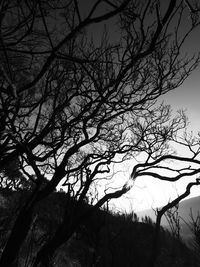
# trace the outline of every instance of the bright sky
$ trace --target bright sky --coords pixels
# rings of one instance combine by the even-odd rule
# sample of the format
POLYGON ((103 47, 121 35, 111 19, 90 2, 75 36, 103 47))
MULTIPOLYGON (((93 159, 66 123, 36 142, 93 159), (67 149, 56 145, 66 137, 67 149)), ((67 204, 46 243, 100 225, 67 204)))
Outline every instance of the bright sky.
MULTIPOLYGON (((158 207, 167 204, 169 200, 175 198, 179 194, 185 191, 188 182, 188 178, 182 179, 181 181, 174 183, 160 181, 156 179, 149 177, 141 178, 140 176, 136 181, 132 189, 126 196, 114 201, 116 208, 120 211, 124 210, 128 211, 132 210, 136 211, 158 207)), ((190 129, 196 133, 200 130, 199 117, 200 119, 200 91, 199 87, 200 83, 200 68, 198 68, 185 82, 182 86, 164 96, 162 100, 167 104, 170 104, 174 111, 181 109, 185 109, 190 122, 190 129)), ((200 195, 200 186, 192 189, 190 197, 192 197, 200 195)), ((121 174, 127 177, 131 172, 132 166, 131 164, 124 167, 125 172, 121 174)))
MULTIPOLYGON (((126 196, 114 201, 116 209, 120 211, 128 211, 132 210, 136 211, 158 207, 165 205, 179 194, 185 191, 185 189, 188 183, 188 178, 182 179, 181 181, 174 183, 160 181, 149 177, 144 178, 138 178, 130 192, 126 196)), ((187 130, 193 131, 196 135, 200 128, 200 65, 188 78, 183 84, 182 86, 173 91, 172 91, 160 98, 160 101, 164 101, 166 104, 170 104, 174 112, 181 109, 185 110, 187 115, 190 122, 189 129, 187 130)), ((199 29, 193 33, 193 34, 187 43, 186 42, 185 50, 188 54, 193 53, 199 53, 200 38, 199 29)), ((189 197, 200 196, 200 186, 192 189, 189 197)), ((130 175, 132 166, 130 165, 125 167, 126 172, 124 174, 125 176, 130 175)))
MULTIPOLYGON (((128 211, 133 210, 134 211, 158 207, 164 205, 171 199, 175 198, 177 194, 183 192, 188 182, 187 178, 182 180, 178 183, 162 182, 158 180, 148 177, 145 178, 138 178, 130 192, 126 194, 126 196, 119 199, 113 201, 115 208, 121 211, 124 210, 128 211)), ((190 121, 190 129, 196 132, 200 129, 199 121, 200 115, 200 91, 199 87, 200 83, 200 68, 195 70, 191 75, 184 83, 181 87, 169 93, 159 100, 164 100, 165 103, 171 105, 174 111, 174 112, 180 109, 184 109, 190 121)), ((195 52, 199 52, 200 37, 199 28, 188 41, 185 47, 185 51, 189 54, 195 52)), ((134 165, 134 162, 131 164, 122 163, 125 165, 120 165, 118 174, 117 179, 116 186, 120 185, 120 181, 122 181, 121 186, 130 174, 134 165)), ((190 197, 200 195, 200 188, 192 189, 192 193, 190 197)), ((99 29, 94 32, 98 33, 98 37, 94 34, 98 40, 99 33, 99 29)), ((86 14, 88 10, 84 3, 85 10, 86 14)), ((185 21, 185 25, 187 28, 187 17, 185 21)), ((114 31, 112 31, 112 35, 114 39, 114 31)), ((98 25, 95 25, 97 30, 98 25)), ((188 21, 190 18, 188 15, 188 21)), ((113 29, 113 25, 111 22, 112 27, 113 29)))
MULTIPOLYGON (((187 178, 180 181, 176 183, 164 182, 148 177, 144 178, 138 178, 130 192, 126 194, 126 196, 116 200, 116 199, 111 202, 116 209, 120 211, 128 211, 132 210, 136 211, 145 209, 149 209, 152 207, 159 207, 168 203, 169 200, 177 197, 177 194, 183 192, 188 182, 187 178)), ((192 73, 190 77, 186 80, 182 86, 164 96, 160 101, 164 100, 165 104, 170 104, 175 113, 178 110, 182 109, 186 110, 186 113, 190 121, 190 129, 197 133, 198 129, 198 124, 200 116, 200 91, 199 87, 200 81, 200 68, 192 73)), ((200 39, 199 28, 193 34, 189 40, 185 45, 185 52, 189 54, 200 51, 199 49, 200 39)), ((121 181, 122 186, 124 182, 128 178, 131 172, 134 165, 134 161, 132 164, 128 164, 120 165, 116 179, 115 185, 119 186, 121 181)), ((192 193, 190 197, 200 195, 200 188, 192 189, 192 193)), ((98 37, 94 34, 98 40, 99 33, 99 29, 94 32, 98 33, 98 37)), ((187 17, 185 23, 184 27, 187 27, 187 17)), ((115 38, 113 30, 112 32, 112 37, 115 38)), ((113 24, 111 22, 111 28, 113 28, 113 24)), ((97 30, 98 25, 95 25, 97 30)), ((190 18, 188 15, 188 21, 190 18)), ((200 124, 199 129, 200 131, 200 124)))

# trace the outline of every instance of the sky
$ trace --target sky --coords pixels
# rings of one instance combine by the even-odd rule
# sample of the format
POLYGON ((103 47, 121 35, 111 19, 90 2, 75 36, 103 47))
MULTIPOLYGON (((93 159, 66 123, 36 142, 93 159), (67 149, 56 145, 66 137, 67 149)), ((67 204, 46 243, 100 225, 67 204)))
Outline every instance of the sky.
POLYGON ((200 131, 200 126, 199 122, 200 114, 200 67, 198 67, 188 78, 181 87, 180 87, 175 90, 170 92, 163 97, 163 99, 165 102, 170 104, 174 111, 178 110, 179 109, 184 109, 186 112, 186 116, 187 114, 190 124, 190 128, 195 132, 200 131))
MULTIPOLYGON (((149 177, 135 179, 135 183, 131 190, 123 197, 117 200, 111 201, 111 205, 115 207, 116 210, 123 211, 129 211, 133 210, 136 211, 159 207, 168 203, 169 200, 174 198, 184 190, 188 182, 187 178, 182 180, 178 183, 163 182, 149 177)), ((175 90, 168 93, 159 99, 159 101, 163 101, 171 106, 175 114, 177 110, 183 109, 185 110, 190 122, 189 130, 193 130, 196 134, 200 127, 199 121, 200 115, 200 66, 188 78, 184 83, 184 84, 175 90)), ((193 34, 185 46, 185 52, 191 54, 191 53, 200 51, 199 47, 200 43, 200 36, 198 28, 193 34)), ((129 176, 135 163, 133 161, 132 163, 121 165, 119 169, 121 180, 126 180, 129 176)), ((200 187, 192 190, 190 197, 200 195, 200 187)), ((94 38, 101 38, 100 30, 96 24, 95 29, 94 38)), ((84 15, 88 13, 88 6, 91 0, 82 6, 84 15)), ((116 181, 116 186, 120 185, 120 178, 118 183, 116 181)), ((114 38, 114 30, 112 34, 114 38)), ((82 4, 82 1, 78 2, 82 4)))
MULTIPOLYGON (((173 183, 160 181, 153 178, 147 177, 143 178, 139 177, 135 182, 134 185, 130 191, 122 198, 117 200, 111 201, 111 205, 117 210, 121 212, 125 211, 128 212, 132 211, 132 210, 136 212, 142 210, 160 207, 166 204, 171 200, 175 198, 184 191, 188 183, 188 178, 185 178, 178 182, 173 183)), ((161 97, 158 101, 159 102, 165 101, 163 102, 170 105, 174 113, 180 109, 184 109, 189 121, 188 131, 192 131, 196 135, 200 129, 200 65, 190 75, 181 86, 170 92, 161 97)), ((196 30, 187 43, 185 49, 186 52, 191 53, 199 52, 200 42, 200 35, 199 33, 200 29, 196 30)), ((127 177, 131 172, 134 162, 131 164, 129 164, 123 168, 124 172, 122 171, 123 175, 127 178, 127 177)), ((192 188, 190 196, 187 198, 198 196, 200 195, 200 186, 198 187, 192 188)))
MULTIPOLYGON (((179 182, 173 183, 160 181, 149 177, 141 178, 136 179, 135 183, 131 190, 124 197, 110 202, 111 206, 114 206, 116 210, 123 211, 129 211, 133 210, 136 211, 159 207, 166 204, 182 192, 183 192, 188 182, 188 179, 183 179, 179 182)), ((188 130, 192 130, 196 134, 200 128, 199 120, 200 116, 200 67, 198 67, 179 88, 168 93, 159 99, 160 102, 163 101, 171 106, 175 114, 176 110, 184 109, 190 122, 188 130)), ((189 54, 200 51, 199 47, 200 43, 200 35, 199 33, 200 29, 197 29, 189 39, 185 46, 185 52, 189 54)), ((119 175, 118 182, 115 183, 116 187, 120 185, 120 181, 126 180, 129 176, 135 163, 125 163, 119 167, 119 175)), ((200 187, 192 190, 190 197, 200 195, 200 187)), ((98 26, 95 24, 96 32, 100 38, 98 26)), ((87 14, 87 9, 85 5, 85 11, 87 14)), ((187 24, 187 18, 185 20, 187 24)), ((112 34, 115 39, 113 33, 112 34)))
MULTIPOLYGON (((137 211, 154 208, 160 207, 166 204, 171 200, 175 198, 184 191, 188 183, 188 177, 185 178, 178 182, 173 183, 160 181, 150 177, 136 179, 135 183, 130 192, 120 200, 121 199, 115 200, 114 207, 120 211, 126 211, 128 212, 132 210, 137 211)), ((193 131, 194 135, 200 132, 200 66, 194 70, 184 83, 178 88, 168 93, 160 98, 159 101, 164 101, 164 103, 171 105, 174 113, 178 110, 184 109, 189 120, 189 124, 188 131, 193 131)), ((185 52, 189 54, 196 53, 200 52, 200 33, 200 29, 196 29, 185 45, 185 52)), ((192 188, 190 196, 188 198, 200 195, 200 186, 198 187, 192 188)), ((133 168, 130 165, 129 168, 133 168)))
MULTIPOLYGON (((121 212, 122 211, 130 212, 132 210, 136 212, 142 210, 160 207, 166 204, 171 200, 177 197, 177 195, 185 191, 185 189, 188 183, 188 178, 183 179, 179 182, 173 183, 158 180, 154 178, 148 177, 143 178, 139 177, 141 178, 136 179, 135 183, 131 190, 125 196, 120 199, 111 202, 115 209, 121 212)), ((193 131, 196 135, 200 128, 200 67, 198 67, 188 78, 181 87, 168 93, 158 100, 163 101, 171 106, 175 114, 176 110, 184 109, 189 120, 189 126, 188 130, 193 131)), ((122 169, 127 170, 121 173, 125 177, 130 174, 134 163, 125 165, 122 169)), ((200 186, 192 189, 189 197, 200 196, 200 186)))

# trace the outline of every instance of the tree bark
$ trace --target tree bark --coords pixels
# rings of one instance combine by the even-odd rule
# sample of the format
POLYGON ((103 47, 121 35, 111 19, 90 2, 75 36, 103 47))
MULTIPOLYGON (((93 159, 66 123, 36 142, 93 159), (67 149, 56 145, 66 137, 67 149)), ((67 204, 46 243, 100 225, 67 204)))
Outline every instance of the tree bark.
POLYGON ((53 237, 41 248, 37 254, 37 255, 34 262, 33 267, 37 267, 40 266, 45 267, 49 267, 56 250, 63 244, 68 241, 75 231, 75 228, 71 229, 66 226, 67 225, 62 224, 57 231, 53 237))
POLYGON ((15 222, 10 235, 8 239, 7 243, 3 251, 0 261, 0 266, 3 267, 8 267, 12 265, 16 260, 19 253, 21 247, 29 231, 31 225, 32 219, 32 208, 26 209, 27 208, 22 208, 15 222))
POLYGON ((27 236, 31 226, 33 210, 37 201, 37 196, 39 188, 39 186, 37 186, 33 192, 30 195, 21 209, 15 221, 10 234, 8 238, 7 242, 3 250, 0 260, 0 266, 3 267, 7 267, 12 266, 13 263, 16 262, 17 257, 22 246, 27 236))

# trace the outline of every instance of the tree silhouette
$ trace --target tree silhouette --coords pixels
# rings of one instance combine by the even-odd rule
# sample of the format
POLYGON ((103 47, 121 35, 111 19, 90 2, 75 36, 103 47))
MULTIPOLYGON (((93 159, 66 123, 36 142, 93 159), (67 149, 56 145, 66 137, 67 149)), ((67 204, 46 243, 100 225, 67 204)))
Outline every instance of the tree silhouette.
MULTIPOLYGON (((57 248, 69 240, 82 220, 89 216, 111 198, 118 198, 130 190, 126 182, 121 189, 110 191, 101 196, 94 195, 93 208, 86 212, 82 212, 82 205, 96 189, 106 175, 111 174, 110 166, 118 161, 122 161, 141 152, 147 152, 149 159, 156 159, 169 151, 167 141, 176 139, 177 132, 187 124, 183 113, 170 120, 170 107, 161 105, 155 109, 154 105, 158 97, 180 86, 198 64, 199 56, 184 57, 182 51, 186 39, 199 24, 199 20, 188 20, 188 2, 170 0, 165 6, 159 1, 98 1, 88 4, 87 8, 79 1, 61 1, 29 0, 24 2, 14 1, 4 1, 0 7, 1 20, 0 43, 0 52, 2 57, 0 79, 0 116, 1 126, 0 161, 1 169, 18 158, 20 165, 20 170, 33 185, 15 220, 13 227, 1 256, 0 265, 7 267, 14 263, 30 228, 33 211, 36 205, 55 191, 58 186, 62 186, 66 192, 67 197, 73 200, 66 208, 65 217, 53 236, 45 243, 36 256, 34 266, 47 266, 57 248), (189 27, 183 30, 182 21, 187 18, 189 27), (117 30, 111 32, 109 25, 117 30)), ((147 161, 144 169, 153 165, 147 161)), ((137 176, 142 174, 138 171, 137 176)))

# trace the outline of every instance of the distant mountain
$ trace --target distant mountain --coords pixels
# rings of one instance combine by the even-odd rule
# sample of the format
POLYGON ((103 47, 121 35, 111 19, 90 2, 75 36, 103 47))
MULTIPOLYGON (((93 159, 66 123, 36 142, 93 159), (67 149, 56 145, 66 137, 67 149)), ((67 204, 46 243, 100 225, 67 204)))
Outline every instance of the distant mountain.
POLYGON ((190 217, 192 211, 193 216, 196 217, 200 211, 200 196, 196 197, 194 197, 189 199, 183 200, 185 201, 180 202, 179 208, 179 212, 181 217, 182 218, 186 221, 190 221, 191 218, 190 217))
MULTIPOLYGON (((198 214, 199 211, 200 213, 200 196, 196 197, 195 197, 184 200, 179 203, 179 207, 178 211, 180 216, 183 220, 187 222, 190 221, 191 217, 190 219, 191 211, 194 217, 195 218, 198 214)), ((156 218, 155 211, 156 210, 151 209, 147 209, 142 211, 136 212, 138 216, 139 217, 141 218, 146 216, 150 217, 154 222, 156 218)), ((163 218, 162 223, 162 225, 166 225, 168 224, 166 220, 166 219, 163 218)))
MULTIPOLYGON (((181 219, 180 221, 181 225, 181 233, 184 239, 187 240, 191 239, 192 238, 192 234, 187 224, 191 222, 191 214, 195 220, 196 216, 197 218, 198 213, 200 213, 200 196, 196 197, 195 197, 184 200, 179 203, 179 206, 178 213, 181 219)), ((152 209, 147 209, 149 210, 145 210, 138 212, 137 213, 138 217, 141 218, 146 216, 150 217, 154 222, 156 219, 155 211, 152 209)), ((169 225, 165 217, 166 216, 163 216, 162 221, 162 225, 165 227, 169 228, 169 225)))

